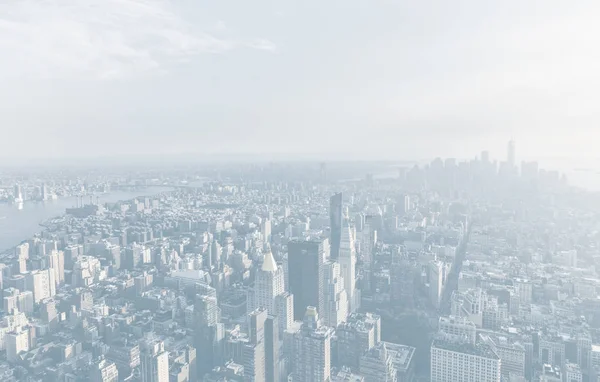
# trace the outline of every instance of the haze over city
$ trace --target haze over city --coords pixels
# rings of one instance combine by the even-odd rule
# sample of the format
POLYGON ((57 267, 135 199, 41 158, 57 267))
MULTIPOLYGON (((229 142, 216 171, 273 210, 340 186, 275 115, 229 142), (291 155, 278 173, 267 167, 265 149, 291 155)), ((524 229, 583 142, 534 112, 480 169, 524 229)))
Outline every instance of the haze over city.
POLYGON ((594 1, 460 1, 456 2, 368 1, 292 1, 212 2, 145 0, 85 0, 74 3, 59 0, 25 1, 0 3, 0 77, 3 83, 0 93, 0 155, 5 163, 27 158, 147 157, 187 153, 307 156, 323 159, 427 159, 439 156, 470 158, 486 148, 502 159, 506 143, 512 136, 517 140, 522 158, 560 157, 595 158, 600 117, 597 111, 600 57, 598 53, 600 5, 594 1))
POLYGON ((600 382, 600 116, 600 3, 596 1, 510 0, 409 1, 405 0, 217 0, 0 0, 0 382, 600 382))

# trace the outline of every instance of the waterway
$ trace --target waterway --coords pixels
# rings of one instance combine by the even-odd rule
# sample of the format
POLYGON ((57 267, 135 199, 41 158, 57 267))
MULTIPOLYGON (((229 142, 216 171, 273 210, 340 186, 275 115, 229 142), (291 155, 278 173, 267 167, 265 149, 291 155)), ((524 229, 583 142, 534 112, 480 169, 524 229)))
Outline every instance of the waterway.
MULTIPOLYGON (((42 202, 25 202, 20 205, 12 204, 0 204, 0 251, 4 251, 17 245, 24 240, 28 239, 44 229, 39 224, 48 219, 55 217, 64 215, 67 208, 75 207, 77 203, 77 197, 69 197, 50 201, 42 202)), ((134 191, 115 191, 105 194, 98 194, 98 202, 101 204, 129 200, 143 196, 150 196, 172 190, 172 188, 164 187, 153 187, 142 190, 134 191)), ((88 201, 85 197, 83 201, 88 201)))

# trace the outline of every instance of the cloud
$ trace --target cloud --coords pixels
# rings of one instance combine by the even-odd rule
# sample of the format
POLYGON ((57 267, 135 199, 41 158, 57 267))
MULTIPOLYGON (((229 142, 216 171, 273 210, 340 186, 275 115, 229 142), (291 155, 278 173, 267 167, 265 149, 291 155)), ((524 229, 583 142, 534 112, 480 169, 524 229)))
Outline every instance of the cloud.
POLYGON ((140 75, 163 70, 171 63, 185 61, 189 58, 202 53, 220 53, 244 46, 262 50, 273 50, 275 45, 267 40, 257 39, 248 44, 241 43, 242 39, 220 37, 217 33, 225 31, 225 25, 221 20, 216 23, 217 29, 207 27, 212 33, 203 30, 197 24, 186 20, 185 11, 169 0, 21 0, 0 3, 0 48, 3 58, 0 62, 0 76, 7 78, 57 78, 77 76, 85 78, 121 78, 140 75))

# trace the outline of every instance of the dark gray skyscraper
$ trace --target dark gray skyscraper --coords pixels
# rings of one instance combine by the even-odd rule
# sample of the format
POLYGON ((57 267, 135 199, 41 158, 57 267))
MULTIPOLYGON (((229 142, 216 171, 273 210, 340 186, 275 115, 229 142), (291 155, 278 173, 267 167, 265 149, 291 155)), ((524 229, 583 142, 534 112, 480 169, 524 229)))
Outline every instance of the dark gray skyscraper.
POLYGON ((289 290, 294 296, 294 320, 299 321, 303 319, 308 306, 313 306, 322 312, 324 309, 324 283, 323 279, 325 254, 324 252, 329 246, 326 239, 316 239, 304 241, 291 241, 288 245, 289 290))
POLYGON ((330 213, 331 247, 331 251, 330 256, 332 260, 336 260, 339 256, 340 247, 342 231, 342 193, 337 193, 330 198, 330 213))

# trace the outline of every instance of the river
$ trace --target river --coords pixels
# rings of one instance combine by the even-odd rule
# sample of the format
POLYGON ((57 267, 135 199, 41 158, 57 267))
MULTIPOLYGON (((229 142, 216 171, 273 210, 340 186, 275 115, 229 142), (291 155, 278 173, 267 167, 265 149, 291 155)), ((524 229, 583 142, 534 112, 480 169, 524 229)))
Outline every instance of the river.
MULTIPOLYGON (((42 202, 26 202, 22 204, 22 208, 14 204, 0 204, 0 251, 4 251, 17 245, 22 241, 30 238, 43 229, 39 224, 45 220, 65 214, 67 208, 75 207, 77 202, 77 197, 69 197, 50 201, 42 202)), ((172 190, 172 188, 164 187, 155 187, 137 191, 115 191, 105 194, 98 195, 98 200, 100 204, 129 200, 142 196, 149 196, 172 190)), ((84 201, 90 200, 84 197, 84 201)))

